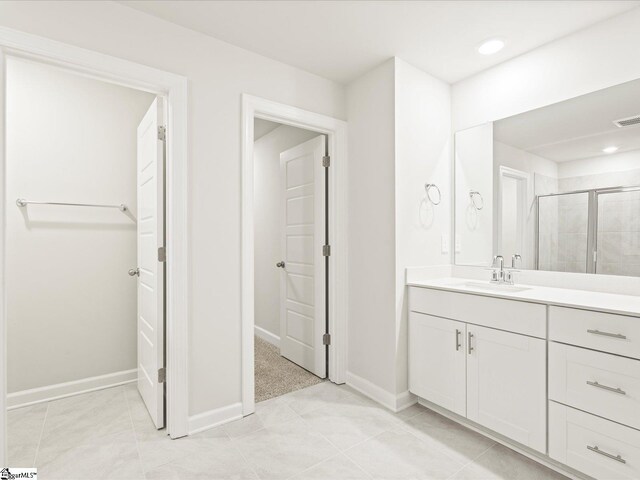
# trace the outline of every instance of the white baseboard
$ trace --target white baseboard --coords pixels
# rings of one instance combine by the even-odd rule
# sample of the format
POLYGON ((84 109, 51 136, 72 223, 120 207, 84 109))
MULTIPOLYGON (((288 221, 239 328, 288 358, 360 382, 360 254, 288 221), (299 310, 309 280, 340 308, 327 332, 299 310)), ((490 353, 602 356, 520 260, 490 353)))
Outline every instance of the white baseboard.
POLYGON ((346 383, 359 392, 377 402, 383 406, 396 413, 409 407, 417 402, 417 397, 411 394, 407 391, 397 395, 387 391, 367 380, 350 372, 346 372, 346 383))
POLYGON ((36 404, 98 390, 117 386, 137 381, 137 369, 123 371, 57 384, 11 393, 7 395, 7 409, 10 410, 36 404))
POLYGON ((272 333, 267 330, 256 325, 254 325, 254 331, 255 335, 269 343, 279 348, 280 348, 280 337, 272 333))
POLYGON ((242 403, 238 402, 227 406, 197 414, 189 417, 188 422, 189 431, 188 434, 191 435, 210 429, 222 424, 242 418, 242 403))
POLYGON ((407 390, 404 392, 396 396, 396 413, 405 409, 417 403, 418 403, 418 398, 407 390))

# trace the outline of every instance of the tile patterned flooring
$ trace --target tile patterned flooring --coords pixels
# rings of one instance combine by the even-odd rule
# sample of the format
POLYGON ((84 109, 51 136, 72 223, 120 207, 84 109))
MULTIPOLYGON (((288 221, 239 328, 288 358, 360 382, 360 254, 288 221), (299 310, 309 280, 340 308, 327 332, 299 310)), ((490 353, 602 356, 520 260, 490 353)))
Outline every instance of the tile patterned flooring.
POLYGON ((255 415, 182 439, 170 440, 163 432, 154 429, 134 385, 113 388, 9 411, 9 466, 38 466, 40 480, 55 479, 181 480, 202 479, 223 480, 230 479, 317 480, 364 479, 449 479, 560 480, 564 477, 417 404, 398 414, 393 414, 348 387, 323 383, 257 404, 255 415))

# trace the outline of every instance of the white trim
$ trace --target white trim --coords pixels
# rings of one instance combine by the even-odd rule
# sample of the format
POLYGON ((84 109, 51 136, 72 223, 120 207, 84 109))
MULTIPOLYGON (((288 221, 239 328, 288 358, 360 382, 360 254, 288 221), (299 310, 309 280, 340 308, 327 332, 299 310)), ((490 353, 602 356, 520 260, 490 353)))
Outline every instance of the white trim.
POLYGON ((346 381, 347 385, 380 404, 386 408, 396 413, 405 409, 418 402, 418 398, 408 391, 398 394, 394 394, 351 372, 346 372, 346 381))
POLYGON ((574 480, 585 480, 592 477, 585 476, 567 466, 556 461, 526 446, 514 442, 507 438, 480 425, 439 406, 421 398, 418 398, 418 403, 427 408, 496 442, 509 448, 514 451, 523 455, 534 461, 568 477, 574 480))
POLYGON ((407 390, 396 395, 395 406, 395 413, 399 412, 417 403, 418 403, 418 398, 407 390))
POLYGON ((242 412, 242 403, 238 402, 227 406, 197 414, 189 417, 189 427, 188 434, 192 435, 241 418, 243 417, 242 412))
POLYGON ((265 329, 255 325, 254 327, 255 335, 267 342, 279 348, 280 348, 280 337, 265 329))
POLYGON ((254 386, 254 225, 253 198, 253 149, 254 137, 253 130, 254 118, 260 118, 325 134, 328 138, 328 147, 332 163, 329 172, 329 233, 332 254, 329 258, 329 330, 332 336, 332 343, 329 349, 329 379, 336 383, 344 383, 346 376, 346 347, 348 300, 347 261, 347 123, 341 120, 249 95, 243 93, 242 100, 242 402, 244 416, 253 413, 255 409, 254 386))
POLYGON ((11 410, 27 406, 59 399, 108 388, 135 382, 137 379, 137 369, 123 371, 56 384, 11 393, 7 395, 7 409, 11 410))
MULTIPOLYGON (((182 76, 92 51, 0 26, 0 49, 5 53, 57 66, 107 81, 157 94, 167 98, 167 173, 166 180, 167 212, 166 216, 167 240, 167 428, 172 439, 188 434, 188 313, 187 292, 188 280, 187 263, 188 259, 187 242, 188 187, 187 182, 187 78, 182 76)), ((3 197, 0 201, 0 216, 2 220, 2 238, 0 246, 0 287, 1 291, 0 320, 4 367, 0 368, 0 410, 5 411, 6 377, 6 306, 4 283, 4 238, 5 206, 3 197)), ((5 464, 6 438, 6 420, 1 416, 0 427, 0 464, 5 464)), ((0 184, 4 185, 5 150, 4 145, 4 127, 0 139, 0 184)), ((4 113, 4 67, 0 73, 0 106, 4 113)), ((0 68, 4 65, 0 55, 0 68)))

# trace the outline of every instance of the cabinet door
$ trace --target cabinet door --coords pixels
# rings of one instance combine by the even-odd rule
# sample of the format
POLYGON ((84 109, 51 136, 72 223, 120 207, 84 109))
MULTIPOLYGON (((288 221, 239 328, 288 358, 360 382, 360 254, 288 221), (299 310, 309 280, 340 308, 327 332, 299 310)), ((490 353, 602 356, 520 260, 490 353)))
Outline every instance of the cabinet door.
POLYGON ((466 327, 464 323, 418 313, 411 312, 409 320, 409 390, 416 395, 463 416, 466 414, 466 384, 465 349, 466 327))
POLYGON ((526 336, 467 324, 467 418, 509 438, 543 453, 546 453, 546 341, 526 336))

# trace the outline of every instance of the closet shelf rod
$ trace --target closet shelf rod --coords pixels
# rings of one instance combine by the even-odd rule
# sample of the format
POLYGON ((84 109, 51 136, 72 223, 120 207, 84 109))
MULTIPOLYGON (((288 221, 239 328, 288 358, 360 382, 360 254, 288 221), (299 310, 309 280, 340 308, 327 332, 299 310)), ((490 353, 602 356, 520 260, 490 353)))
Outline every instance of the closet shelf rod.
POLYGON ((115 205, 103 204, 94 204, 76 203, 54 202, 48 202, 30 201, 19 197, 16 201, 16 205, 19 207, 24 207, 30 204, 41 205, 73 206, 86 207, 109 208, 116 208, 123 212, 127 211, 128 207, 124 204, 115 205))

